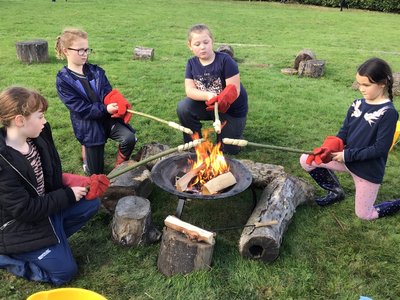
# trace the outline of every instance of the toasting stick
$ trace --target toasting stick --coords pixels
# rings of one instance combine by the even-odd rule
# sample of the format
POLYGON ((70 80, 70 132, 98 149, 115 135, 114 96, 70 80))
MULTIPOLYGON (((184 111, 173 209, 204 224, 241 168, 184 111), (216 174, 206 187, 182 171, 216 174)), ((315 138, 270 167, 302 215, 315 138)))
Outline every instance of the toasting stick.
POLYGON ((204 140, 205 139, 197 139, 185 144, 180 145, 174 148, 169 149, 149 157, 131 165, 126 167, 126 168, 112 172, 106 176, 110 179, 110 180, 119 176, 131 170, 147 163, 151 161, 176 152, 181 152, 187 150, 188 150, 201 144, 204 140))
POLYGON ((216 133, 219 134, 221 133, 221 122, 219 118, 218 106, 218 102, 215 102, 214 107, 214 113, 215 121, 213 122, 213 126, 216 133))
POLYGON ((224 144, 226 144, 239 146, 241 147, 249 145, 252 146, 261 147, 273 150, 278 150, 290 152, 301 153, 308 154, 312 154, 312 152, 311 151, 307 151, 285 147, 275 146, 271 145, 261 144, 249 142, 247 140, 237 139, 225 138, 222 140, 224 144))
POLYGON ((179 130, 187 134, 192 135, 193 133, 191 129, 184 127, 176 123, 171 121, 167 121, 151 115, 144 113, 128 109, 127 108, 127 112, 149 118, 162 123, 166 124, 171 127, 175 129, 179 130))

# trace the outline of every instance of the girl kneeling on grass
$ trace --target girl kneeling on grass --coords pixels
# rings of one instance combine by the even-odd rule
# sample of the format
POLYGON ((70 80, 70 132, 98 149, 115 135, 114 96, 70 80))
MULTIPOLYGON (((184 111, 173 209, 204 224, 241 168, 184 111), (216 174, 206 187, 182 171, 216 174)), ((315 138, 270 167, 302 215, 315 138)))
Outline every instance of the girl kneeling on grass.
POLYGON ((61 162, 53 141, 51 129, 44 116, 48 103, 45 98, 38 93, 22 87, 12 87, 0 93, 0 121, 3 126, 0 131, 0 267, 16 275, 30 280, 48 282, 58 286, 71 280, 78 270, 67 239, 76 232, 96 213, 100 206, 99 198, 109 186, 109 181, 105 175, 93 175, 88 177, 66 173, 62 173, 61 162), (91 189, 87 193, 87 185, 91 189))
POLYGON ((300 164, 323 189, 328 191, 328 195, 316 199, 317 204, 322 206, 334 203, 344 199, 344 192, 338 180, 332 171, 349 172, 355 182, 355 213, 360 219, 371 220, 395 213, 400 210, 400 200, 375 204, 378 192, 384 176, 386 162, 392 143, 398 117, 398 113, 393 105, 393 96, 392 92, 393 78, 390 66, 380 58, 371 58, 362 64, 357 70, 356 79, 359 85, 359 89, 364 98, 355 100, 349 109, 346 117, 341 128, 336 136, 328 136, 321 147, 314 149, 313 154, 309 155, 303 154, 300 159, 300 164))

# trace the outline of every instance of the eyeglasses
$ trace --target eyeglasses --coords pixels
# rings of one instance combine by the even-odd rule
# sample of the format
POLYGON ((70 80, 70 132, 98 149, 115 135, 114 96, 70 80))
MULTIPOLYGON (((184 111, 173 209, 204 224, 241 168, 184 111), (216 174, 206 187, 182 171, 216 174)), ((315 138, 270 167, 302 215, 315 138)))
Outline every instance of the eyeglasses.
POLYGON ((86 55, 84 54, 88 55, 91 54, 93 50, 90 48, 82 49, 84 48, 79 49, 69 48, 66 49, 70 50, 77 51, 78 55, 81 56, 86 55))

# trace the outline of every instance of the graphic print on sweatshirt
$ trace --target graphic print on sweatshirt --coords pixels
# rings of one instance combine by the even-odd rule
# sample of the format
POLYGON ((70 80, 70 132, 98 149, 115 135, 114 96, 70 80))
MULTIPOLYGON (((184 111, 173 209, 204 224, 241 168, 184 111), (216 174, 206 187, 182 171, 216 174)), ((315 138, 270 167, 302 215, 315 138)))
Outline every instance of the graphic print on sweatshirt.
MULTIPOLYGON (((370 126, 377 121, 380 117, 384 115, 384 114, 389 108, 389 106, 384 106, 386 107, 381 108, 378 110, 371 113, 365 113, 364 118, 369 124, 370 126)), ((356 100, 352 105, 352 106, 354 109, 354 110, 351 115, 351 117, 359 118, 362 114, 362 111, 360 110, 361 102, 362 104, 361 100, 356 100)))

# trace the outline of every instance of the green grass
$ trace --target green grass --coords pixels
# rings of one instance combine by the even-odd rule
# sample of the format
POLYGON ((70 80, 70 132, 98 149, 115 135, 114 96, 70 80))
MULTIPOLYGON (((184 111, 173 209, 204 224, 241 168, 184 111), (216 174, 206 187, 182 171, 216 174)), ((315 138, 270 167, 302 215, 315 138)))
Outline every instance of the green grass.
MULTIPOLYGON (((245 138, 249 141, 308 150, 318 146, 326 135, 336 134, 350 104, 360 93, 351 89, 357 66, 369 57, 378 56, 388 61, 396 72, 400 71, 400 37, 396 26, 399 22, 399 15, 353 10, 342 12, 337 9, 253 1, 213 1, 175 0, 135 1, 131 0, 109 1, 103 0, 77 1, 0 0, 0 89, 16 84, 35 88, 44 94, 51 104, 46 116, 52 126, 65 171, 81 173, 80 146, 73 135, 67 110, 58 98, 55 87, 55 76, 65 62, 57 61, 52 50, 56 36, 67 26, 81 27, 88 32, 90 45, 96 52, 89 59, 104 68, 113 86, 117 88, 132 102, 134 109, 176 122, 176 104, 184 95, 184 74, 186 61, 192 55, 186 45, 186 31, 192 24, 203 22, 209 25, 216 39, 216 47, 223 42, 232 45, 239 62, 242 81, 249 95, 249 112, 245 138), (317 57, 326 61, 326 75, 320 79, 302 78, 280 74, 280 69, 292 66, 296 54, 304 48, 313 50, 317 57), (37 38, 45 39, 49 42, 50 63, 25 65, 16 59, 15 42, 37 38), (136 45, 155 48, 155 61, 132 61, 133 50, 136 45)), ((218 233, 211 270, 168 278, 158 272, 156 264, 160 244, 136 248, 123 248, 112 243, 110 235, 111 216, 102 211, 81 231, 71 238, 72 249, 79 265, 79 274, 68 286, 92 289, 111 299, 358 299, 362 294, 376 299, 397 299, 400 292, 399 275, 399 215, 371 222, 360 221, 354 214, 354 188, 350 175, 338 174, 347 194, 347 200, 331 207, 299 206, 284 237, 278 259, 270 264, 244 259, 238 253, 239 230, 218 233)), ((210 228, 229 226, 246 222, 251 212, 251 195, 247 191, 237 197, 211 202, 192 201, 184 208, 184 219, 194 224, 210 228)), ((154 141, 175 146, 182 143, 182 135, 162 125, 135 115, 131 124, 136 128, 140 147, 154 141)), ((299 166, 297 154, 247 147, 238 157, 266 163, 283 165, 288 173, 312 181, 299 166)), ((35 292, 52 288, 48 285, 18 279, 4 271, 0 271, 0 299, 23 299, 35 292)), ((398 186, 400 174, 399 148, 390 153, 385 179, 377 201, 392 199, 399 196, 398 186)), ((150 197, 154 222, 160 230, 166 215, 173 214, 178 200, 156 187, 150 197)), ((107 145, 107 171, 111 170, 116 148, 116 144, 110 141, 107 145)))

